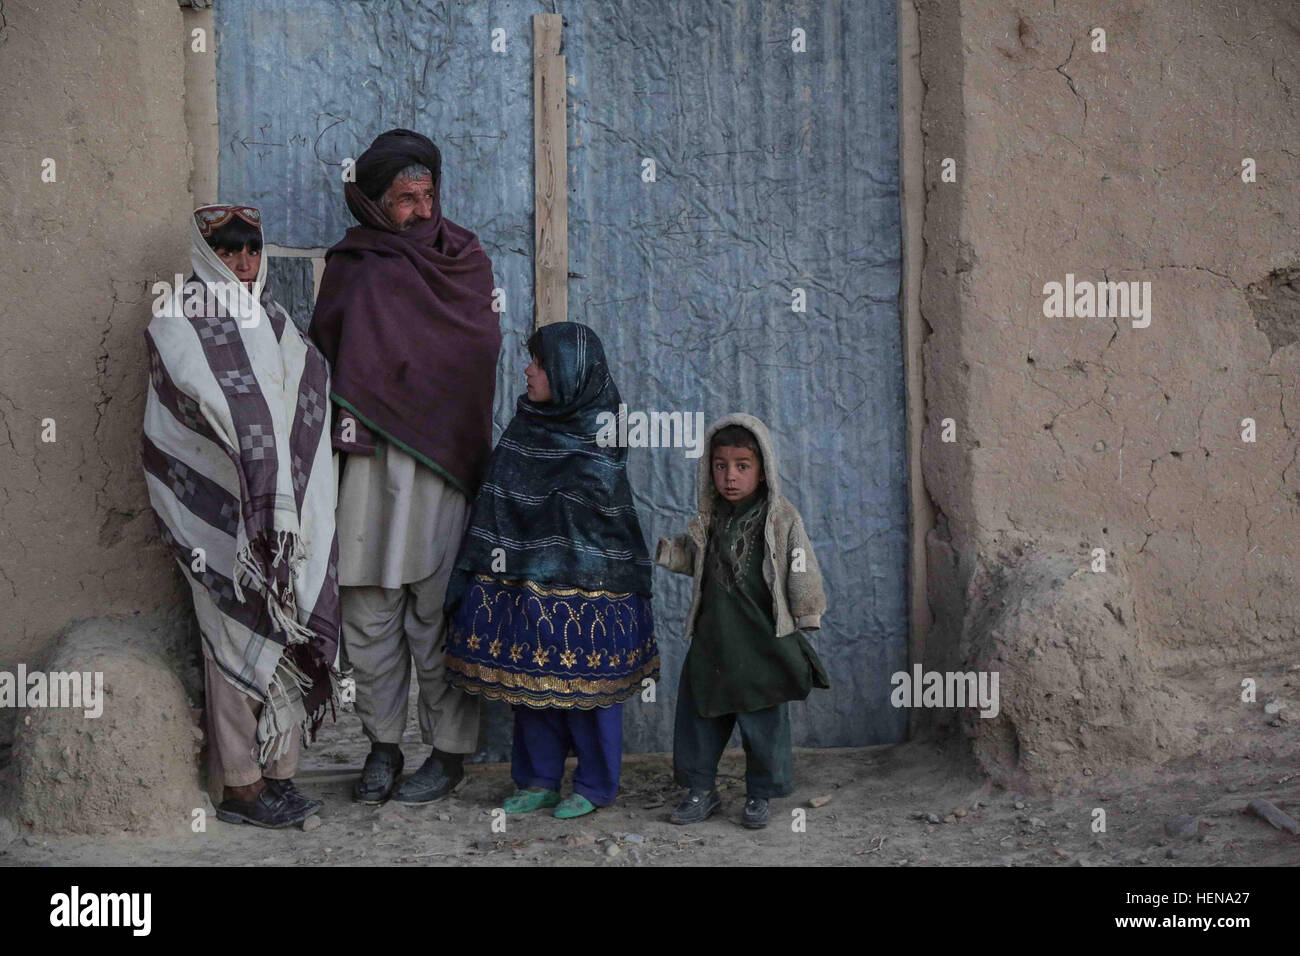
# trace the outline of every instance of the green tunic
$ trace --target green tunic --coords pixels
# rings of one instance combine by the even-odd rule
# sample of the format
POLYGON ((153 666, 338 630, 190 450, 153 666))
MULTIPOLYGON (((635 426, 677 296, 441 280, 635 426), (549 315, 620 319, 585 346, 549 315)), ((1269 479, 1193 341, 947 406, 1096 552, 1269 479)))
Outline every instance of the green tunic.
POLYGON ((818 657, 800 630, 783 637, 776 637, 772 594, 763 576, 764 528, 768 503, 765 489, 736 506, 719 497, 711 518, 702 581, 701 599, 693 639, 683 669, 701 717, 759 711, 787 701, 805 699, 813 686, 828 687, 830 682, 818 657))

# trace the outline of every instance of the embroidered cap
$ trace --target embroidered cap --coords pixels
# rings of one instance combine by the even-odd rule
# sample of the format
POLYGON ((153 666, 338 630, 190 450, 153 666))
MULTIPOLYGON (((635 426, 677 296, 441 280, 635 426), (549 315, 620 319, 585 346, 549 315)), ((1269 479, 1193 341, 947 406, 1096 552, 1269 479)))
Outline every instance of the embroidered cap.
POLYGON ((254 207, 241 205, 214 205, 200 208, 194 213, 201 236, 208 239, 214 231, 224 226, 237 216, 242 220, 261 230, 260 211, 254 207))

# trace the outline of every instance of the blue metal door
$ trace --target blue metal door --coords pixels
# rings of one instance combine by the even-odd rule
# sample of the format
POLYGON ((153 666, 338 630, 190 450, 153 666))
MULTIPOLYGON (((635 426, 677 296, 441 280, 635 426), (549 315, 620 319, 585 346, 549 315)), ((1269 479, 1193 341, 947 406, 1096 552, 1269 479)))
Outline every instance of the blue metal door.
MULTIPOLYGON (((850 746, 897 741, 905 734, 905 713, 889 706, 889 674, 906 667, 908 532, 903 362, 898 305, 900 236, 894 0, 827 3, 565 0, 564 50, 568 67, 570 316, 600 332, 629 409, 703 412, 706 421, 730 410, 750 411, 768 423, 778 445, 784 489, 804 514, 825 578, 830 610, 813 638, 835 686, 792 706, 796 746, 850 746)), ((269 243, 304 250, 330 246, 352 222, 342 199, 340 166, 384 130, 401 125, 429 134, 443 150, 443 212, 480 234, 506 298, 495 420, 503 428, 522 389, 523 348, 532 320, 532 126, 531 15, 552 5, 509 0, 478 3, 225 0, 216 5, 221 198, 260 205, 269 243)), ((671 750, 672 706, 685 647, 680 640, 690 581, 657 570, 655 606, 665 671, 654 703, 628 702, 625 741, 629 750, 671 750)), ((630 469, 651 551, 658 536, 681 531, 693 510, 695 461, 673 447, 632 450, 630 469)), ((310 257, 275 261, 279 293, 300 321, 311 315, 310 257)), ((489 752, 508 746, 504 720, 489 722, 489 752)))

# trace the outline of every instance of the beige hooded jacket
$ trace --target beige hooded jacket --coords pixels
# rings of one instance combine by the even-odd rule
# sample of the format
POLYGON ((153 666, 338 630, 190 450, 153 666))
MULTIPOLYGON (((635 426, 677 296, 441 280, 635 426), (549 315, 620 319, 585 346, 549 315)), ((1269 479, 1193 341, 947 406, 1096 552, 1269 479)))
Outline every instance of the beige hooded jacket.
POLYGON ((711 513, 717 499, 711 472, 710 440, 716 432, 729 425, 740 425, 753 433, 762 452, 764 477, 768 486, 769 504, 764 529, 766 546, 763 567, 764 578, 772 594, 777 638, 801 630, 819 628, 826 604, 820 570, 800 514, 791 502, 781 494, 778 464, 770 434, 761 420, 747 414, 733 413, 718 419, 707 429, 697 474, 698 515, 689 520, 687 533, 660 539, 656 553, 656 563, 674 572, 693 576, 694 586, 684 639, 691 640, 701 598, 703 571, 711 513))

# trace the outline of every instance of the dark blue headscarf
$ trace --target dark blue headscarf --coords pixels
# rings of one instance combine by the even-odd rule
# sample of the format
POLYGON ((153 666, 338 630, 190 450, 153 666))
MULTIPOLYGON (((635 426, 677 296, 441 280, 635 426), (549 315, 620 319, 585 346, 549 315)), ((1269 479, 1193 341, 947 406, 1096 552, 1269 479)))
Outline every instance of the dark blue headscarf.
POLYGON ((503 580, 524 580, 542 584, 651 596, 651 567, 626 472, 626 448, 598 446, 596 439, 601 411, 617 415, 621 399, 609 371, 602 344, 594 331, 580 323, 562 322, 541 327, 538 351, 552 391, 552 401, 536 404, 521 394, 515 415, 491 455, 449 583, 445 605, 448 613, 455 607, 473 574, 484 573, 503 580))

